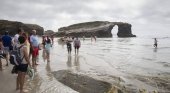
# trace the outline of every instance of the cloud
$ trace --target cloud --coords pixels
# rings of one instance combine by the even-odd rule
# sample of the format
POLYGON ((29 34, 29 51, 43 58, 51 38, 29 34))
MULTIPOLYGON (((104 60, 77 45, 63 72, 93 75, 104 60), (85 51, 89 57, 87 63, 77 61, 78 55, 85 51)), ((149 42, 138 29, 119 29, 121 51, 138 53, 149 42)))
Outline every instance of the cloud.
POLYGON ((118 21, 129 22, 133 24, 144 24, 154 22, 170 24, 170 12, 169 5, 170 1, 168 0, 115 0, 2 0, 0 4, 0 19, 14 20, 19 21, 26 23, 29 23, 38 24, 44 27, 46 29, 44 30, 51 29, 56 31, 59 27, 60 27, 81 22, 94 21, 98 20, 109 21, 118 21))

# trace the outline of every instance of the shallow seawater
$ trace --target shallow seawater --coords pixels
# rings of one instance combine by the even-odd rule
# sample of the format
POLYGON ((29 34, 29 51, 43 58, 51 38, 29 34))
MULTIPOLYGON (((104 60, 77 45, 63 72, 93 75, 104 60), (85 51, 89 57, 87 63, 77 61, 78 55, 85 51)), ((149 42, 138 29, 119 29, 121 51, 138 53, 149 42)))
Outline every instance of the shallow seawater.
MULTIPOLYGON (((81 47, 78 55, 75 55, 73 46, 72 49, 72 54, 68 55, 65 43, 59 43, 57 38, 55 38, 55 42, 51 50, 51 59, 50 63, 47 63, 46 59, 43 58, 43 50, 40 51, 39 60, 39 65, 37 66, 37 70, 35 74, 35 78, 32 80, 28 79, 28 81, 26 85, 29 89, 30 93, 77 93, 76 91, 64 85, 56 80, 51 72, 61 70, 69 70, 75 73, 87 75, 97 79, 103 80, 113 84, 119 80, 120 78, 124 86, 130 87, 132 89, 136 89, 136 90, 140 89, 153 90, 158 90, 163 91, 164 89, 158 87, 160 86, 155 86, 156 82, 153 81, 153 79, 148 83, 149 79, 153 77, 160 77, 165 78, 169 81, 170 71, 170 37, 164 38, 158 38, 158 48, 153 48, 153 39, 145 37, 145 38, 138 37, 136 38, 119 38, 113 37, 115 38, 97 38, 97 41, 92 41, 88 37, 84 42, 81 38, 81 47)), ((169 86, 165 89, 168 90, 169 86)), ((119 85, 116 86, 120 87, 119 85)))

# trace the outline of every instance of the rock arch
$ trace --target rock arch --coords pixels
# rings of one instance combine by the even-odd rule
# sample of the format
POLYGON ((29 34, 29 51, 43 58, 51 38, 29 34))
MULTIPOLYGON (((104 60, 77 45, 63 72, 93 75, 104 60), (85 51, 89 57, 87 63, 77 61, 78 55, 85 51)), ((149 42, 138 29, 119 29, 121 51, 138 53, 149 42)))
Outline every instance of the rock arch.
POLYGON ((131 24, 127 23, 119 22, 115 22, 99 21, 93 21, 95 22, 90 22, 82 23, 71 25, 67 27, 63 27, 58 29, 58 33, 57 31, 56 36, 63 36, 67 35, 72 36, 76 36, 83 37, 81 36, 90 37, 94 35, 98 37, 112 37, 112 33, 111 32, 114 26, 117 25, 118 27, 118 31, 117 36, 120 37, 136 37, 136 35, 133 35, 131 29, 131 24))

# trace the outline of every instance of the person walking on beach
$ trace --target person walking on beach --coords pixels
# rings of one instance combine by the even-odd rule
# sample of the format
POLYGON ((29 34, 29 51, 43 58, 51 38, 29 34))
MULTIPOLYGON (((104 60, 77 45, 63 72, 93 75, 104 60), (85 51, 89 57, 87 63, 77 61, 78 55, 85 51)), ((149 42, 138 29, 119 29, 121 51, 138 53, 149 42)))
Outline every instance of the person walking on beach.
POLYGON ((52 42, 49 36, 47 36, 47 39, 45 44, 45 48, 47 60, 47 62, 50 62, 50 49, 52 46, 52 42))
POLYGON ((32 50, 32 67, 35 67, 35 65, 39 65, 37 63, 37 61, 39 54, 39 45, 38 36, 36 34, 36 30, 32 30, 33 34, 31 35, 30 39, 32 50))
POLYGON ((158 43, 157 38, 154 38, 154 45, 153 45, 156 49, 157 47, 157 41, 158 43))
POLYGON ((28 64, 31 68, 29 57, 29 55, 27 50, 27 46, 24 44, 26 44, 25 41, 26 43, 26 38, 23 36, 19 36, 18 41, 20 43, 18 47, 20 47, 20 54, 22 58, 23 56, 23 59, 20 65, 17 66, 18 75, 16 81, 16 90, 20 90, 20 93, 25 93, 25 91, 23 89, 25 78, 25 77, 27 70, 28 64))
POLYGON ((78 54, 79 53, 79 49, 81 45, 81 43, 78 37, 76 37, 76 40, 75 38, 74 42, 75 54, 78 54))
POLYGON ((68 54, 71 54, 72 49, 72 45, 71 44, 72 40, 71 37, 67 37, 66 44, 67 44, 67 48, 68 54))
POLYGON ((9 35, 8 31, 6 31, 4 35, 3 37, 2 35, 2 40, 4 48, 4 51, 6 55, 7 61, 6 66, 8 66, 9 55, 10 49, 12 46, 12 39, 9 35))

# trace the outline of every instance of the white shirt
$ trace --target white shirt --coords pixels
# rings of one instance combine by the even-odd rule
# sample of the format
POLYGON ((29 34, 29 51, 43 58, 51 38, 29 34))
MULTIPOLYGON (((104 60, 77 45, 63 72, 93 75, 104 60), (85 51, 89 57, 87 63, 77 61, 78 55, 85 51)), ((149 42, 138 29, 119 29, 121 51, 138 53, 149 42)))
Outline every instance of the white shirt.
POLYGON ((18 42, 19 34, 16 34, 14 37, 14 43, 17 44, 18 42))

